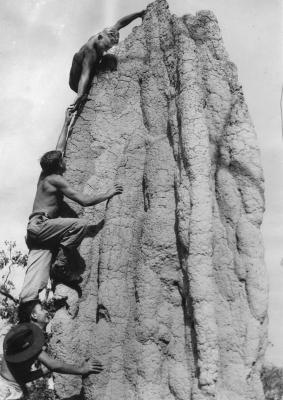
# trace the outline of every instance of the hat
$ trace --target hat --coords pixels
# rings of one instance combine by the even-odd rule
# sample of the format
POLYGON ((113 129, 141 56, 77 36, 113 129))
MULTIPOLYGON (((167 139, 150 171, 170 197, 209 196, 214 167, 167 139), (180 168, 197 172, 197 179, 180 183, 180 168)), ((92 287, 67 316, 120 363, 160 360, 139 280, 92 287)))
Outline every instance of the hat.
POLYGON ((6 334, 3 345, 4 355, 6 361, 12 363, 20 363, 31 359, 40 353, 45 341, 44 334, 40 328, 36 325, 32 323, 22 323, 15 326, 6 334))

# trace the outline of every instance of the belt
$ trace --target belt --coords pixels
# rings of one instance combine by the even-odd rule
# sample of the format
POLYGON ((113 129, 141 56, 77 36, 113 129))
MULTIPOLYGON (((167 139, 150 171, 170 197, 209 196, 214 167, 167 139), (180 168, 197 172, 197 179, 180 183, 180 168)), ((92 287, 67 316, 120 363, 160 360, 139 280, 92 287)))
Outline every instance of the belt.
POLYGON ((49 218, 48 214, 47 212, 39 211, 37 212, 32 213, 29 217, 29 220, 35 216, 39 215, 44 216, 48 218, 49 218))

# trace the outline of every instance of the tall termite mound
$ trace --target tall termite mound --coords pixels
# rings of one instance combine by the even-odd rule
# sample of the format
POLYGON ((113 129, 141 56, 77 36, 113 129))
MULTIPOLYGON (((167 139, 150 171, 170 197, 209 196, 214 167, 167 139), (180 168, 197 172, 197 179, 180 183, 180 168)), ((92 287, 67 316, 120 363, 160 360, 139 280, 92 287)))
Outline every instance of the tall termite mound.
POLYGON ((166 0, 157 0, 148 6, 142 25, 137 27, 112 53, 117 59, 117 69, 105 62, 93 81, 88 100, 77 119, 67 147, 67 179, 80 190, 89 193, 104 191, 115 181, 124 186, 123 194, 96 206, 83 209, 68 202, 74 212, 97 226, 96 233, 83 241, 75 263, 82 274, 81 291, 64 284, 57 285, 57 292, 68 295, 68 305, 58 310, 53 320, 51 347, 54 354, 63 360, 81 362, 84 358, 95 357, 103 361, 105 368, 103 373, 83 378, 57 376, 55 380, 56 393, 60 399, 112 400, 201 400, 206 399, 229 400, 260 400, 264 398, 259 376, 267 339, 267 288, 262 239, 260 229, 264 208, 264 185, 257 139, 237 76, 236 68, 226 53, 215 16, 209 10, 179 18, 170 14, 166 0))

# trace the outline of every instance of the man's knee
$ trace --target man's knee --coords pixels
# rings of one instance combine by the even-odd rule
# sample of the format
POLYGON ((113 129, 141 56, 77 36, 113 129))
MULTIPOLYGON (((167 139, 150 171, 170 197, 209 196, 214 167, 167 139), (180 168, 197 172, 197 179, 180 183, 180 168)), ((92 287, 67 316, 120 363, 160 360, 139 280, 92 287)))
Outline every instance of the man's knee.
POLYGON ((60 244, 63 247, 77 247, 86 235, 88 226, 88 221, 84 219, 76 219, 69 228, 68 231, 63 239, 60 244))
POLYGON ((69 81, 69 85, 71 89, 77 93, 78 91, 78 85, 80 78, 82 70, 81 58, 79 54, 77 53, 76 53, 73 58, 72 65, 70 70, 69 81))
POLYGON ((78 85, 79 79, 77 79, 77 78, 73 76, 72 71, 70 74, 69 81, 69 85, 72 90, 77 93, 78 91, 78 85))
POLYGON ((76 226, 78 230, 85 229, 87 229, 88 225, 89 225, 89 221, 88 220, 79 218, 76 222, 75 225, 76 226))

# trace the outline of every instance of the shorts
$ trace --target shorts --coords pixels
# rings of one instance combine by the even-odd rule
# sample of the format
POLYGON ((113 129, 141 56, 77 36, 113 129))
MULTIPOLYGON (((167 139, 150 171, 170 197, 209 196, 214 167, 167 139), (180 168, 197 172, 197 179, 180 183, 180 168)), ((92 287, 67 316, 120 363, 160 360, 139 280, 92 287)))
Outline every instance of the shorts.
POLYGON ((69 249, 78 247, 85 236, 88 224, 86 220, 75 218, 58 218, 50 219, 44 215, 35 215, 30 220, 27 227, 27 244, 29 248, 29 252, 25 277, 23 287, 20 296, 21 302, 37 299, 39 292, 47 286, 49 278, 52 262, 57 253, 59 246, 69 249))

